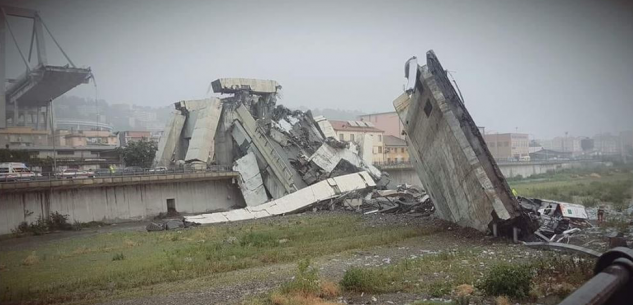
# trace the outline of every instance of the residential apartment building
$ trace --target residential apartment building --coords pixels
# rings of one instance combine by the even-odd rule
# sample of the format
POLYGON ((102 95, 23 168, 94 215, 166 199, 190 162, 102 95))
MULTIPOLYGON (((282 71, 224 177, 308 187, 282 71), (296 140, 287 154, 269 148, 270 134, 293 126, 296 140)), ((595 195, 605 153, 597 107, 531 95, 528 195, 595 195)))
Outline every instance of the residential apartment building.
POLYGON ((624 149, 625 153, 629 153, 633 151, 633 131, 624 131, 620 133, 620 137, 622 144, 622 148, 624 149))
POLYGON ((564 136, 566 137, 556 137, 550 140, 539 140, 539 142, 544 149, 566 153, 570 152, 573 155, 578 155, 583 153, 582 143, 583 137, 564 136))
POLYGON ((0 129, 0 148, 12 147, 28 147, 37 146, 48 145, 51 138, 49 134, 51 132, 44 130, 37 130, 30 127, 10 127, 8 128, 0 129))
POLYGON ((152 136, 152 132, 148 131, 119 131, 118 134, 120 146, 124 147, 126 146, 131 142, 139 141, 143 139, 154 141, 155 141, 157 144, 158 140, 157 138, 152 136))
POLYGON ((483 136, 489 150, 495 159, 501 161, 520 161, 529 160, 529 139, 528 134, 514 133, 504 133, 502 134, 487 134, 483 136))
POLYGON ((400 138, 404 139, 404 135, 402 133, 404 129, 403 125, 400 120, 396 112, 387 112, 371 114, 362 115, 358 117, 359 120, 372 123, 375 127, 379 129, 384 131, 384 135, 389 135, 400 138))
POLYGON ((609 133, 601 133, 603 134, 598 134, 593 137, 594 143, 594 150, 598 153, 602 155, 617 155, 621 154, 621 148, 620 137, 613 135, 609 133))
POLYGON ((386 164, 395 163, 405 163, 410 161, 409 156, 408 147, 406 141, 398 137, 390 135, 384 135, 384 154, 383 159, 386 164))
POLYGON ((341 121, 329 120, 337 136, 340 141, 352 142, 362 147, 363 141, 366 137, 364 135, 368 135, 372 142, 372 147, 373 163, 380 163, 384 162, 383 153, 384 148, 383 137, 384 131, 377 128, 372 124, 361 121, 341 121))
POLYGON ((119 146, 119 140, 117 136, 113 134, 109 131, 74 131, 70 132, 64 131, 59 131, 59 134, 58 138, 60 142, 58 145, 64 147, 62 146, 76 147, 99 146, 111 146, 115 147, 119 146))

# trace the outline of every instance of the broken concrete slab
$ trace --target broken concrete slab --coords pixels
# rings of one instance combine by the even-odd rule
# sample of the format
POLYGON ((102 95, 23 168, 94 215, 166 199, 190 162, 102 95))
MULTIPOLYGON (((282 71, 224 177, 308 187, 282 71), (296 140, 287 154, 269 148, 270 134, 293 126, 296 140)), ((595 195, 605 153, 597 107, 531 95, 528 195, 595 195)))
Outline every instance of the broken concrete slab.
POLYGON ((177 146, 179 142, 179 138, 183 128, 186 118, 187 117, 179 113, 175 113, 166 127, 164 132, 160 139, 157 152, 155 158, 154 162, 154 166, 166 166, 170 165, 173 160, 174 162, 174 154, 177 146))
POLYGON ((474 228, 480 231, 487 231, 493 223, 521 226, 524 231, 530 231, 529 225, 519 223, 524 221, 521 210, 508 185, 491 155, 476 125, 448 79, 445 71, 433 51, 428 51, 426 58, 427 64, 421 67, 417 65, 417 60, 413 57, 405 67, 411 88, 394 101, 394 106, 403 124, 410 155, 414 161, 413 165, 424 187, 432 199, 439 217, 466 227, 474 228))
POLYGON ((205 100, 205 107, 192 111, 195 116, 196 117, 188 147, 184 160, 187 162, 196 161, 200 161, 207 163, 214 155, 214 140, 222 109, 222 103, 220 99, 215 98, 205 100))
POLYGON ((317 116, 313 118, 318 125, 318 126, 321 132, 324 136, 326 138, 332 138, 336 139, 336 133, 333 128, 331 124, 325 117, 321 116, 317 116))
POLYGON ((375 187, 375 183, 367 172, 360 172, 328 179, 302 189, 282 197, 254 207, 249 207, 223 212, 190 216, 184 216, 187 221, 203 224, 217 223, 231 221, 235 221, 287 214, 307 209, 317 203, 339 197, 353 191, 360 191, 369 190, 375 187))
POLYGON ((260 93, 268 94, 275 93, 282 87, 276 81, 272 80, 251 79, 239 78, 223 78, 216 80, 211 83, 214 93, 236 93, 242 91, 248 91, 254 93, 260 93))
POLYGON ((381 175, 380 171, 370 163, 366 163, 360 156, 349 149, 334 148, 326 143, 323 143, 319 148, 307 161, 312 162, 327 173, 331 173, 343 159, 356 167, 361 168, 369 172, 374 178, 379 179, 381 175))
POLYGON ((239 185, 247 206, 256 206, 266 202, 269 199, 266 193, 255 155, 251 151, 244 156, 236 161, 233 170, 240 173, 239 185))

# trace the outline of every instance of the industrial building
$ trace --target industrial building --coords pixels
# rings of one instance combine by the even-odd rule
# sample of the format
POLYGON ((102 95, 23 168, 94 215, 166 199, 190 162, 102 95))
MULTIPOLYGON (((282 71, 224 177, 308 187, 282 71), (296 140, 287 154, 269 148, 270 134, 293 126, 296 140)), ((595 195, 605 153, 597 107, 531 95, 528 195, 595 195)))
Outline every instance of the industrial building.
POLYGON ((528 134, 516 133, 495 133, 493 134, 487 134, 483 136, 488 148, 495 159, 501 161, 529 161, 529 139, 528 134))
POLYGON ((394 111, 392 112, 386 112, 369 114, 358 116, 358 119, 362 121, 371 123, 377 128, 384 131, 384 136, 389 135, 400 138, 404 139, 405 135, 403 133, 404 128, 402 123, 399 119, 398 114, 394 111))
POLYGON ((408 148, 406 141, 398 137, 390 135, 384 135, 384 160, 385 164, 400 163, 406 163, 410 162, 408 148))

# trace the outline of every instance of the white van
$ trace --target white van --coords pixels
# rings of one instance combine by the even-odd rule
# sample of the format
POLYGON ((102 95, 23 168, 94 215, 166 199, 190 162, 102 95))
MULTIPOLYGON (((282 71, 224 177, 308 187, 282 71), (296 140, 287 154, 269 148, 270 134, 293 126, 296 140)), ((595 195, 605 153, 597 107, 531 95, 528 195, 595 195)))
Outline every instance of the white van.
POLYGON ((31 180, 37 177, 41 176, 41 174, 32 172, 24 163, 14 162, 9 162, 7 163, 0 163, 0 182, 10 181, 31 180))

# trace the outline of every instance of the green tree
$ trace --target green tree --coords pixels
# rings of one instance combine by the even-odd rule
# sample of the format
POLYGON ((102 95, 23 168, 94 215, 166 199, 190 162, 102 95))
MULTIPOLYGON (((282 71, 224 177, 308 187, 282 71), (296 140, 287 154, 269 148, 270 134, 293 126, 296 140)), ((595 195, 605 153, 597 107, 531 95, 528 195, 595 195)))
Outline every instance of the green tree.
POLYGON ((124 162, 126 166, 138 166, 143 168, 147 168, 151 167, 153 161, 157 150, 157 145, 153 142, 146 139, 141 139, 143 140, 128 143, 127 147, 121 148, 117 148, 117 152, 124 162))
POLYGON ((0 162, 18 162, 27 163, 27 164, 33 161, 34 159, 31 153, 27 151, 23 150, 19 150, 11 149, 5 148, 7 149, 0 149, 0 162))

